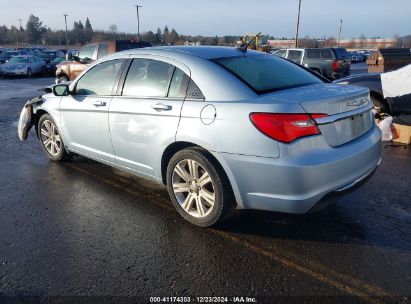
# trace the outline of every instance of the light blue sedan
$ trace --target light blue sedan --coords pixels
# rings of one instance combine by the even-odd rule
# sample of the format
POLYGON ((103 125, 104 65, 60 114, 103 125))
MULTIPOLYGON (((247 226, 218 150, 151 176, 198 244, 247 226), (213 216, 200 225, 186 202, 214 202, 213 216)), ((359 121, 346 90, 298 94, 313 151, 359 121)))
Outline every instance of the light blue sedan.
POLYGON ((58 161, 78 154, 166 185, 175 208, 185 219, 198 226, 211 226, 226 218, 233 209, 256 209, 292 213, 304 213, 319 209, 369 178, 380 163, 381 145, 381 133, 374 123, 368 89, 332 84, 310 71, 279 57, 248 50, 216 47, 160 47, 125 51, 108 56, 94 63, 70 84, 54 85, 53 91, 31 105, 34 114, 32 120, 45 153, 50 159, 58 161))
POLYGON ((0 65, 0 73, 6 75, 12 75, 16 76, 21 75, 25 76, 30 77, 35 74, 39 74, 45 72, 46 67, 46 63, 41 59, 35 56, 29 55, 20 55, 16 56, 12 56, 8 62, 0 65))

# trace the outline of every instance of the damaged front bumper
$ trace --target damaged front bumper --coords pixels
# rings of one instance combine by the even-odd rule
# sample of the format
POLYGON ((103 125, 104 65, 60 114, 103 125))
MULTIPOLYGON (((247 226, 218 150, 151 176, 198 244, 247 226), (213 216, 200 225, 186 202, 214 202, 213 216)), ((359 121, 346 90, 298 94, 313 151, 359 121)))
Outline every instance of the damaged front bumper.
POLYGON ((34 123, 34 120, 33 105, 42 103, 44 100, 42 96, 37 97, 30 99, 32 100, 27 101, 22 110, 20 116, 18 124, 18 134, 19 138, 21 141, 25 141, 28 137, 28 133, 32 127, 34 123))

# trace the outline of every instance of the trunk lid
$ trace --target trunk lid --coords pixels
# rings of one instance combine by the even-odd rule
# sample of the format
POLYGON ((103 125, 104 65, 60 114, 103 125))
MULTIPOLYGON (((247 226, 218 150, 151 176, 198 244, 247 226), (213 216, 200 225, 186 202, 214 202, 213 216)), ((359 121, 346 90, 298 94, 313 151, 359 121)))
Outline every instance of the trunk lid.
POLYGON ((329 145, 335 147, 351 141, 359 137, 367 132, 373 127, 374 123, 373 116, 371 112, 372 104, 369 98, 369 93, 368 89, 351 86, 343 86, 335 84, 317 84, 274 93, 271 97, 277 101, 281 100, 285 102, 297 102, 308 114, 327 114, 326 117, 315 119, 322 134, 329 145))

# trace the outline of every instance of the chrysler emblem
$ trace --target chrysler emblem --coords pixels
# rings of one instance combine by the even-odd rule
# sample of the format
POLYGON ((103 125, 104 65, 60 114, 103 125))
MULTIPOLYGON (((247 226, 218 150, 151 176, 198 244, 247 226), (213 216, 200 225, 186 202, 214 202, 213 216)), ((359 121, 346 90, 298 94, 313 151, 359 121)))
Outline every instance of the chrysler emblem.
POLYGON ((353 101, 346 103, 347 106, 360 106, 368 102, 368 99, 366 98, 359 98, 361 99, 357 99, 353 101))

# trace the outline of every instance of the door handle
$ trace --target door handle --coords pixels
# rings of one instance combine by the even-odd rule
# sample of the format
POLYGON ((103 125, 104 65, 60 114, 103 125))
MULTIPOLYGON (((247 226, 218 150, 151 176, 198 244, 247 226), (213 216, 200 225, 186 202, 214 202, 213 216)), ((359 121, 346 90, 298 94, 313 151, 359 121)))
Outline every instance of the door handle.
POLYGON ((172 106, 171 105, 167 105, 159 103, 155 104, 154 103, 151 107, 157 111, 168 111, 172 110, 172 106))
POLYGON ((93 105, 97 107, 104 106, 106 106, 106 102, 100 101, 96 101, 98 102, 94 102, 93 105))

